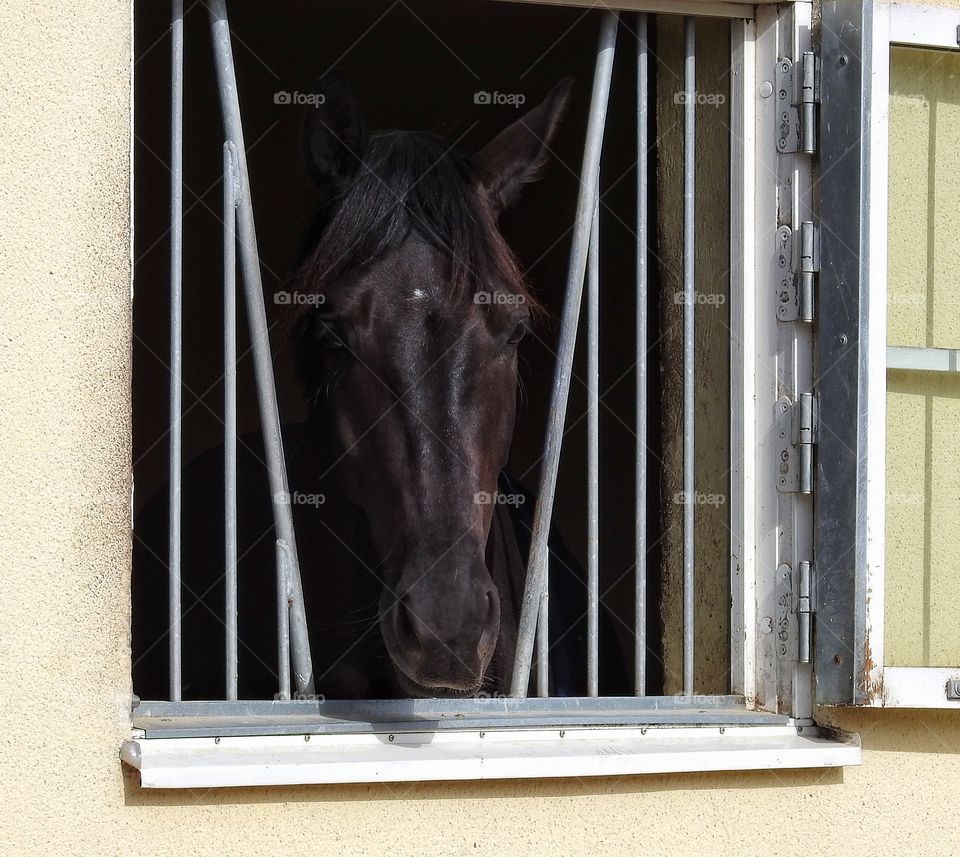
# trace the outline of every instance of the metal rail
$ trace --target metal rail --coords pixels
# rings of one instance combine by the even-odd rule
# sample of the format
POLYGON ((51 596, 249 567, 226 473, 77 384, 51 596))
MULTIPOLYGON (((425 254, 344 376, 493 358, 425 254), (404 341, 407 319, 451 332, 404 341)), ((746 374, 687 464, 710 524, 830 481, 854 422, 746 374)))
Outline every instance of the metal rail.
POLYGON ((695 376, 695 310, 696 306, 695 261, 695 115, 696 101, 695 18, 687 17, 684 21, 684 84, 683 173, 683 407, 683 685, 685 694, 692 694, 694 683, 694 513, 696 502, 694 473, 695 459, 695 376))
MULTIPOLYGON (((256 378, 256 383, 277 540, 278 620, 278 667, 281 698, 290 699, 291 658, 298 693, 314 694, 313 674, 280 429, 280 423, 249 184, 230 34, 224 0, 212 0, 209 7, 212 37, 226 138, 223 149, 224 450, 225 480, 225 679, 227 700, 236 700, 238 691, 238 528, 237 509, 236 268, 238 243, 256 378)), ((183 189, 183 81, 184 53, 182 0, 172 0, 171 90, 171 272, 169 511, 169 699, 178 704, 182 699, 182 471, 183 189)))
POLYGON ((183 221, 183 85, 184 63, 183 0, 173 0, 171 67, 171 199, 170 294, 171 308, 170 363, 169 540, 168 566, 169 570, 169 624, 170 698, 175 701, 181 700, 182 690, 182 614, 181 610, 182 502, 182 273, 183 221))
POLYGON ((646 556, 647 534, 646 525, 647 503, 647 357, 648 343, 647 314, 648 294, 647 239, 648 105, 648 18, 646 12, 637 15, 637 162, 636 313, 636 394, 635 551, 635 629, 634 676, 635 694, 643 697, 646 693, 646 605, 647 577, 646 556))
POLYGON ((511 690, 512 697, 523 697, 527 695, 537 622, 542 600, 547 592, 548 540, 555 496, 565 416, 568 399, 592 222, 599 184, 599 168, 619 18, 615 12, 603 12, 602 16, 578 202, 557 362, 537 505, 535 509, 527 578, 522 604, 511 690))
POLYGON ((238 594, 237 579, 238 557, 237 458, 237 381, 236 374, 237 352, 236 311, 236 209, 238 201, 239 181, 236 148, 232 142, 226 141, 223 146, 224 298, 224 391, 225 539, 225 621, 226 643, 226 695, 228 700, 236 700, 238 691, 238 594))
MULTIPOLYGON (((237 232, 247 314, 250 333, 262 430, 277 538, 286 545, 291 597, 290 616, 290 645, 297 688, 301 694, 314 694, 313 675, 293 521, 282 443, 279 413, 272 362, 254 218, 229 25, 225 0, 211 0, 209 7, 212 38, 223 122, 227 139, 236 148, 239 179, 239 196, 237 208, 237 232)), ((278 557, 278 577, 282 577, 281 561, 278 557)), ((281 685, 286 677, 281 675, 281 685)))

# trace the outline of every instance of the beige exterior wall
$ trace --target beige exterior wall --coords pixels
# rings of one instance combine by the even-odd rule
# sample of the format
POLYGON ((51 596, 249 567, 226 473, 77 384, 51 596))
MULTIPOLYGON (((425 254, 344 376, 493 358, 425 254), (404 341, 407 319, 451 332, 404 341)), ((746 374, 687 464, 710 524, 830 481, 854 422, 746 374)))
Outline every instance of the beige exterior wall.
POLYGON ((336 855, 613 854, 955 854, 955 808, 960 786, 960 714, 852 711, 836 716, 836 725, 862 733, 866 750, 863 768, 825 771, 486 783, 146 793, 118 762, 119 743, 129 734, 129 401, 130 363, 128 189, 129 4, 120 0, 90 0, 86 3, 10 1, 0 42, 0 199, 0 263, 3 310, 0 343, 0 457, 0 560, 4 584, 0 607, 0 806, 0 849, 4 855, 247 855, 319 853, 336 855))

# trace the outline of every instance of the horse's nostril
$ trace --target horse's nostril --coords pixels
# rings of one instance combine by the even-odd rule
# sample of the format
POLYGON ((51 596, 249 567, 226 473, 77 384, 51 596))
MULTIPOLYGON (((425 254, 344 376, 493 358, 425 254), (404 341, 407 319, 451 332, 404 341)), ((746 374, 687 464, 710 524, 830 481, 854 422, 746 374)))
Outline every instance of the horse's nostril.
POLYGON ((396 608, 396 626, 398 637, 401 639, 416 640, 418 636, 414 627, 411 616, 411 612, 404 599, 401 599, 396 608))
POLYGON ((485 626, 491 625, 498 620, 499 612, 499 597, 496 589, 489 589, 487 592, 487 610, 485 620, 485 626))

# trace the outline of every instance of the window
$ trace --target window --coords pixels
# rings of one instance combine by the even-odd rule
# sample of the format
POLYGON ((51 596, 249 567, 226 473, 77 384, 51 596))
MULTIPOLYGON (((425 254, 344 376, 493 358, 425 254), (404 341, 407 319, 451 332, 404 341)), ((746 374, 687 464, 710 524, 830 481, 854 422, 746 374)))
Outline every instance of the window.
MULTIPOLYGON (((586 571, 573 620, 563 618, 565 562, 552 541, 539 543, 534 515, 531 562, 515 612, 519 645, 509 694, 468 694, 463 698, 369 698, 361 674, 355 692, 332 698, 322 681, 331 671, 315 640, 351 617, 296 557, 326 524, 310 513, 326 499, 285 483, 276 455, 239 436, 237 455, 259 465, 262 495, 272 499, 274 519, 256 529, 242 493, 235 531, 220 522, 233 520, 218 440, 232 423, 229 391, 236 378, 240 427, 273 426, 299 405, 284 380, 295 374, 270 325, 297 292, 284 277, 295 254, 289 207, 308 212, 308 204, 276 192, 297 170, 270 130, 277 123, 294 133, 293 104, 311 95, 304 48, 277 50, 265 61, 252 36, 263 27, 265 45, 298 32, 279 12, 268 22, 254 9, 231 35, 224 3, 210 3, 220 87, 195 72, 184 88, 184 177, 173 160, 174 189, 185 187, 183 230, 183 313, 167 324, 162 263, 138 263, 135 323, 138 335, 138 503, 164 520, 169 494, 183 529, 168 558, 141 525, 135 567, 135 733, 122 752, 149 787, 597 774, 856 764, 858 739, 821 731, 813 721, 812 558, 815 504, 812 473, 814 317, 812 313, 814 93, 805 90, 811 34, 810 4, 753 9, 712 4, 710 27, 685 19, 493 3, 471 12, 470 25, 522 36, 501 49, 548 68, 577 66, 583 94, 557 153, 566 191, 533 198, 533 234, 505 215, 504 232, 556 256, 541 297, 560 322, 531 352, 541 383, 529 392, 554 443, 535 430, 516 431, 510 459, 540 473, 540 520, 552 510, 586 571), (252 323, 250 338, 225 336, 226 384, 221 377, 221 282, 226 279, 227 332, 235 325, 231 273, 239 263, 246 297, 236 309, 252 323), (227 575, 233 542, 262 535, 260 560, 227 575), (182 506, 164 483, 168 427, 173 430, 174 471, 182 470, 182 506), (209 205, 199 192, 223 175, 224 216, 196 217, 209 205), (597 255, 589 254, 594 188, 603 194, 597 255), (189 545, 198 526, 216 533, 204 543, 225 553, 206 559, 189 545), (636 353, 646 373, 647 407, 636 406, 636 353), (210 116, 225 91, 226 147, 210 116), (598 375, 614 389, 625 377, 634 389, 607 397, 589 379, 598 375), (262 256, 255 257, 251 199, 260 214, 262 256), (170 386, 174 418, 168 421, 155 391, 170 386), (162 357, 170 336, 183 368, 162 357), (244 690, 276 679, 269 691, 247 699, 244 690), (217 676, 197 669, 214 652, 217 676), (603 518, 583 524, 595 500, 603 518), (585 283, 584 301, 564 301, 585 283), (194 585, 199 571, 209 573, 209 587, 194 585), (545 228, 565 218, 557 238, 545 228), (626 682, 611 681, 620 663, 626 682)), ((144 260, 165 229, 166 161, 148 143, 170 133, 145 66, 139 72, 137 220, 144 260)), ((388 28, 363 65, 391 99, 403 99, 415 119, 423 95, 397 88, 398 46, 433 44, 431 61, 453 49, 431 24, 438 7, 424 1, 403 12, 403 36, 388 28)), ((469 68, 508 61, 471 55, 449 61, 466 67, 475 107, 522 107, 469 68)), ((389 4, 369 3, 325 20, 328 37, 376 23, 389 4)), ((364 559, 342 535, 322 560, 337 570, 364 559)), ((197 40, 210 38, 202 21, 181 17, 173 33, 197 40)), ((188 55, 187 71, 198 68, 207 47, 188 55)), ((176 231, 171 245, 174 272, 180 261, 176 231)), ((491 46, 471 32, 463 44, 491 46)))
MULTIPOLYGON (((840 531, 855 532, 856 553, 844 559, 831 545, 828 555, 841 569, 819 598, 836 620, 832 649, 820 652, 832 679, 821 697, 823 701, 914 707, 958 707, 956 681, 960 676, 960 638, 949 614, 958 579, 950 549, 957 509, 955 492, 948 486, 956 448, 949 422, 957 392, 954 331, 950 327, 953 273, 943 260, 957 248, 958 236, 943 199, 957 168, 955 92, 958 72, 957 11, 917 6, 879 4, 866 16, 864 31, 872 34, 872 51, 865 64, 863 100, 872 109, 859 111, 863 143, 852 148, 863 168, 870 205, 840 236, 825 236, 824 260, 831 253, 839 260, 836 297, 844 296, 843 275, 860 284, 859 320, 843 316, 833 336, 860 329, 857 347, 836 359, 841 366, 822 398, 841 408, 839 397, 858 402, 860 433, 825 439, 838 455, 841 442, 861 451, 856 500, 844 503, 840 531), (842 244, 862 248, 859 274, 842 244), (839 641, 847 640, 852 658, 844 658, 839 641), (860 380, 850 384, 854 367, 859 366, 860 380), (848 358, 856 350, 859 362, 848 358)), ((852 89, 838 92, 835 104, 839 111, 852 89)), ((840 61, 844 48, 836 43, 834 58, 840 61)))

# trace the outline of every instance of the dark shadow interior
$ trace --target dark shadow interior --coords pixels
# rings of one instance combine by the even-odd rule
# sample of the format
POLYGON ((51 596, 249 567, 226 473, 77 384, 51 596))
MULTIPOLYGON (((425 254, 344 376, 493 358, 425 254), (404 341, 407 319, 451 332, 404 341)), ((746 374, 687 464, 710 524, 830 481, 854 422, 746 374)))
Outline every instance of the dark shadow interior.
MULTIPOLYGON (((232 3, 230 12, 268 315, 278 317, 272 297, 294 273, 301 241, 317 202, 302 164, 300 138, 304 106, 281 103, 277 93, 310 93, 323 71, 339 67, 354 87, 371 129, 429 129, 476 150, 518 116, 515 106, 475 104, 477 91, 523 94, 529 108, 566 75, 577 83, 552 164, 501 222, 502 230, 551 316, 523 345, 523 393, 509 465, 511 475, 536 490, 564 289, 599 22, 597 13, 580 9, 492 2, 451 4, 448 0, 415 0, 398 4, 380 0, 334 4, 288 1, 270 4, 232 3)), ((603 173, 601 304, 601 586, 628 669, 632 673, 634 580, 635 258, 636 132, 634 36, 623 27, 608 118, 603 173)), ((169 17, 166 4, 137 3, 136 24, 134 455, 137 508, 166 488, 168 422, 170 125, 169 17)), ((185 18, 186 60, 184 240, 184 462, 222 443, 221 123, 206 9, 196 3, 185 18)), ((585 373, 581 328, 554 519, 580 562, 585 563, 585 373)), ((659 542, 659 491, 658 348, 648 354, 650 388, 648 533, 651 546, 659 542)), ((272 343, 283 421, 302 421, 307 411, 295 378, 290 349, 278 336, 272 343)), ((658 550, 650 550, 648 693, 658 693, 661 686, 658 550)), ((240 430, 255 430, 259 424, 250 355, 239 363, 240 430)), ((657 286, 651 282, 650 343, 658 342, 657 286)), ((240 301, 239 354, 245 354, 249 342, 240 301)), ((648 199, 655 201, 652 152, 648 199)))

